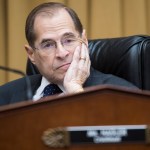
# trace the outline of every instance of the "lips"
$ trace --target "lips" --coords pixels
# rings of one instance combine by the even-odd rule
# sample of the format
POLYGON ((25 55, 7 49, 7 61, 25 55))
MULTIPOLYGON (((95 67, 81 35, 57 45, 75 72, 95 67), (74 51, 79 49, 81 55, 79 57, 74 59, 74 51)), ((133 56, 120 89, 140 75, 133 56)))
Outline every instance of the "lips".
POLYGON ((57 69, 62 69, 67 70, 69 68, 70 64, 71 63, 67 63, 65 64, 64 64, 58 67, 57 69))

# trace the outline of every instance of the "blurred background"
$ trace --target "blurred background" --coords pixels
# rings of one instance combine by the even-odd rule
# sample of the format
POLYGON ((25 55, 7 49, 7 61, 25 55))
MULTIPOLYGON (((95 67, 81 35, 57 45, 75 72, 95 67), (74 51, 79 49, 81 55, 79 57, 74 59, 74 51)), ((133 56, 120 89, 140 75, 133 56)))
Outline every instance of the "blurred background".
MULTIPOLYGON (((139 34, 150 35, 150 0, 0 0, 0 65, 18 69, 25 72, 26 66, 27 56, 24 49, 24 45, 28 42, 26 42, 24 30, 25 26, 25 21, 27 16, 32 9, 37 5, 43 2, 48 2, 52 1, 59 2, 63 3, 72 8, 76 11, 87 32, 88 39, 102 38, 106 38, 126 36, 139 34)), ((7 82, 22 77, 12 73, 5 72, 0 69, 0 85, 1 85, 7 82)))

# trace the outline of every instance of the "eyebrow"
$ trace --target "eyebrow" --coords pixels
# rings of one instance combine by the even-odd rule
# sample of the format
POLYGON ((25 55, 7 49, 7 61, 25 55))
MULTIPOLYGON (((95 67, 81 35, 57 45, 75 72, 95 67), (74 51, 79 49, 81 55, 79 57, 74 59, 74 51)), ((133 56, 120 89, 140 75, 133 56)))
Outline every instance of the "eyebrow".
MULTIPOLYGON (((76 37, 74 33, 70 32, 67 32, 63 34, 61 38, 68 37, 76 37)), ((44 39, 40 42, 41 44, 49 41, 55 41, 53 39, 47 38, 45 39, 44 39)))
MULTIPOLYGON (((62 37, 63 38, 70 37, 74 37, 72 38, 76 37, 74 33, 70 32, 67 32, 63 34, 62 37)), ((44 38, 46 39, 41 39, 43 40, 39 43, 41 44, 51 41, 55 42, 53 41, 55 40, 48 38, 44 38)))
POLYGON ((68 32, 62 35, 64 36, 61 37, 76 37, 74 33, 70 32, 68 32))
POLYGON ((43 39, 40 44, 42 45, 44 43, 49 42, 54 40, 51 39, 43 39))

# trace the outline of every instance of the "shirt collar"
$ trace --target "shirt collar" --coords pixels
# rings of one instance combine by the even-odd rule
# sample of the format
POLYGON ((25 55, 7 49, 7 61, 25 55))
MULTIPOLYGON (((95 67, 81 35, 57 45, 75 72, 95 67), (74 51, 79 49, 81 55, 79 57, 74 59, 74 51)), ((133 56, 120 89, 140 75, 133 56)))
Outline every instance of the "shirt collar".
MULTIPOLYGON (((43 76, 42 77, 41 84, 40 85, 36 92, 36 93, 33 97, 34 102, 35 101, 39 99, 43 96, 43 91, 45 87, 49 84, 51 83, 43 76)), ((63 92, 64 94, 65 92, 65 90, 63 86, 59 85, 58 86, 63 92)))

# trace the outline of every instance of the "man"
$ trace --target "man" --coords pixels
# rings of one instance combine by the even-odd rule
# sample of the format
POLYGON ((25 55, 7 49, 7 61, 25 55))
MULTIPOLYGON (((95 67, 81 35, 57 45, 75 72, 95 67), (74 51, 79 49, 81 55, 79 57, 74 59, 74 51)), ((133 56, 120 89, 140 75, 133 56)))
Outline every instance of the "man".
MULTIPOLYGON (((129 87, 135 88, 132 84, 122 79, 109 75, 104 74, 93 69, 91 65, 89 56, 88 43, 85 32, 79 19, 75 12, 71 9, 59 3, 55 3, 49 2, 50 3, 45 3, 38 6, 32 10, 27 19, 25 28, 26 36, 29 45, 25 45, 26 50, 29 58, 33 64, 37 67, 41 75, 30 76, 31 85, 33 93, 34 93, 33 100, 37 100, 44 96, 49 95, 49 88, 50 90, 49 84, 53 85, 53 84, 57 85, 63 93, 75 93, 79 92, 84 91, 84 87, 103 84, 110 84, 121 85, 129 87), (48 84, 48 89, 44 90, 47 86, 48 84), (48 94, 44 94, 46 90, 48 94)), ((26 94, 26 88, 25 79, 24 78, 8 83, 0 87, 0 104, 2 105, 22 101, 27 99, 26 94)))

